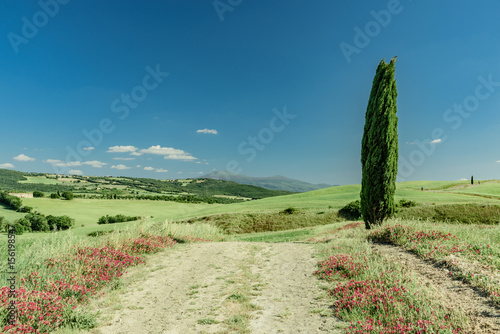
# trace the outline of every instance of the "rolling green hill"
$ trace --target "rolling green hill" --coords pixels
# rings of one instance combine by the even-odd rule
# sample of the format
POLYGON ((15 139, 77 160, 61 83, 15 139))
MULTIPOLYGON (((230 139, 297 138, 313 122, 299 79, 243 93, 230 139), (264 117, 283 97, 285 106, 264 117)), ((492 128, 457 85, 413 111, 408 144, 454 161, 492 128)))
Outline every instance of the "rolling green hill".
MULTIPOLYGON (((213 204, 201 203, 197 204, 129 199, 130 200, 87 199, 77 198, 71 201, 54 200, 46 198, 23 199, 24 205, 31 206, 35 210, 48 215, 68 215, 76 220, 74 232, 78 234, 84 234, 92 231, 119 228, 134 223, 124 223, 116 226, 106 225, 97 226, 97 220, 104 215, 124 214, 131 216, 142 216, 154 221, 179 220, 223 214, 254 213, 276 213, 289 207, 293 207, 305 212, 309 212, 314 214, 322 212, 328 213, 341 208, 348 203, 359 198, 360 185, 348 185, 322 189, 304 193, 289 194, 230 204, 213 204)), ((500 196, 494 196, 500 193, 500 181, 484 181, 479 185, 469 186, 468 181, 412 181, 397 183, 396 200, 405 199, 414 201, 419 204, 412 212, 423 213, 431 218, 435 214, 433 210, 455 204, 452 209, 459 213, 461 208, 455 205, 477 204, 476 208, 483 206, 500 206, 500 196), (423 186, 425 191, 420 191, 423 186)), ((4 216, 11 221, 23 215, 0 206, 0 216, 4 216)), ((197 180, 178 180, 178 182, 193 183, 189 191, 201 187, 205 181, 197 180)))
POLYGON ((68 190, 83 197, 122 198, 130 198, 143 196, 195 196, 199 198, 216 198, 220 201, 232 201, 257 199, 288 194, 291 192, 266 189, 261 187, 240 184, 230 181, 207 179, 197 179, 163 180, 144 178, 119 177, 73 176, 33 173, 24 173, 0 168, 0 189, 12 192, 26 192, 41 191, 46 193, 61 192, 68 190))
POLYGON ((281 190, 293 192, 305 192, 332 187, 332 185, 324 184, 313 184, 298 180, 278 175, 271 177, 251 177, 244 175, 232 173, 225 171, 214 171, 200 178, 207 178, 219 180, 223 180, 236 182, 240 184, 247 184, 274 190, 281 190))

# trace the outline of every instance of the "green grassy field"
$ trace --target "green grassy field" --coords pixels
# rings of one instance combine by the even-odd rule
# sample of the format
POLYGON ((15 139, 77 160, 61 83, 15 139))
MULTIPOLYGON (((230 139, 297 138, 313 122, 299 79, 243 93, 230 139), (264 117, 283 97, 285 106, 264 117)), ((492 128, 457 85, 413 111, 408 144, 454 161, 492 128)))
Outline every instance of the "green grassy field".
MULTIPOLYGON (((221 205, 209 204, 189 204, 158 201, 116 200, 96 200, 76 199, 72 201, 53 200, 45 198, 23 199, 24 204, 30 206, 43 213, 58 215, 66 214, 76 219, 78 225, 85 225, 94 224, 100 216, 107 214, 119 214, 145 216, 154 216, 154 220, 160 220, 169 219, 174 220, 199 216, 224 213, 255 212, 274 212, 291 206, 300 209, 323 210, 327 208, 339 209, 351 201, 359 199, 360 185, 347 185, 317 190, 305 193, 286 195, 239 203, 221 205)), ((444 189, 457 185, 465 185, 468 181, 413 181, 397 183, 396 200, 404 198, 423 204, 458 204, 463 203, 500 204, 499 200, 454 193, 428 191, 432 189, 444 189), (422 185, 425 191, 419 190, 422 185)), ((461 190, 469 194, 500 194, 500 183, 492 182, 461 190)))
POLYGON ((130 216, 141 216, 148 217, 153 216, 155 221, 159 221, 185 218, 190 217, 192 213, 209 206, 216 206, 218 205, 200 204, 189 204, 173 202, 161 201, 131 200, 75 199, 70 201, 49 199, 50 198, 35 198, 31 199, 23 199, 23 203, 46 215, 50 214, 55 215, 67 215, 75 219, 77 226, 86 225, 96 225, 99 218, 104 215, 111 215, 122 214, 130 216))
POLYGON ((20 213, 7 208, 2 205, 0 205, 0 217, 4 217, 7 221, 11 221, 11 222, 17 219, 21 218, 26 214, 24 213, 20 213))
POLYGON ((42 176, 26 176, 26 180, 19 181, 19 183, 31 183, 50 184, 61 184, 62 182, 53 178, 49 178, 42 176))
MULTIPOLYGON (((113 225, 97 225, 97 221, 101 216, 121 214, 132 216, 148 217, 149 220, 159 222, 167 220, 171 221, 229 213, 237 214, 254 212, 261 213, 276 213, 288 207, 292 207, 302 210, 314 212, 328 211, 332 209, 337 210, 353 200, 359 199, 360 185, 347 185, 318 190, 314 191, 231 204, 190 204, 162 201, 86 199, 75 199, 71 201, 57 200, 46 198, 23 199, 24 205, 33 207, 37 211, 47 215, 68 215, 76 221, 73 233, 80 235, 84 235, 94 231, 120 229, 134 222, 113 225)), ((482 196, 500 194, 500 182, 492 181, 471 187, 467 187, 470 181, 412 181, 397 184, 396 202, 403 198, 425 205, 463 204, 500 205, 500 201, 495 198, 488 198, 482 196), (425 191, 420 191, 423 186, 425 191), (453 188, 461 185, 461 188, 453 188)), ((0 216, 4 216, 9 222, 24 216, 23 214, 0 207, 0 216)), ((33 234, 27 233, 22 237, 41 236, 38 232, 33 234)))
POLYGON ((494 181, 484 182, 480 184, 476 184, 472 186, 468 185, 467 187, 459 188, 452 190, 451 189, 446 191, 451 191, 462 194, 475 194, 479 195, 497 197, 500 199, 500 185, 499 181, 494 181))

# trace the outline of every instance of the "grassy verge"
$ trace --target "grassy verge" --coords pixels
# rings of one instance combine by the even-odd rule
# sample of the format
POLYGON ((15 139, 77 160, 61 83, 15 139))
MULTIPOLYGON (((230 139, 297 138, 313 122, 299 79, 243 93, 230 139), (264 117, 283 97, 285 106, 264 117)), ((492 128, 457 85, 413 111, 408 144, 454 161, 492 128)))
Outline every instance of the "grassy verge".
POLYGON ((483 290, 500 306, 500 280, 498 276, 500 269, 500 227, 457 224, 453 225, 441 223, 433 224, 417 221, 404 221, 394 220, 388 225, 371 233, 368 237, 372 241, 391 243, 402 247, 416 254, 421 257, 447 266, 454 277, 462 279, 483 290))
POLYGON ((307 210, 297 211, 290 213, 286 213, 282 211, 271 213, 239 213, 215 215, 202 217, 183 221, 185 223, 208 223, 213 226, 215 226, 222 230, 227 234, 237 234, 265 232, 283 231, 314 226, 325 225, 345 220, 339 216, 336 210, 327 209, 326 211, 317 211, 307 210))
POLYGON ((415 333, 419 332, 446 333, 461 333, 467 326, 467 318, 458 311, 446 308, 439 298, 439 293, 428 287, 422 286, 414 273, 408 271, 372 249, 371 244, 367 239, 367 233, 361 224, 348 229, 341 229, 337 231, 333 243, 323 243, 320 250, 325 260, 318 262, 318 271, 314 274, 319 278, 329 282, 330 286, 327 292, 331 299, 333 312, 335 316, 352 324, 345 330, 349 333, 415 333))
MULTIPOLYGON (((144 263, 144 255, 157 252, 176 243, 168 234, 186 242, 209 241, 211 237, 222 236, 221 232, 214 227, 186 225, 177 225, 172 229, 169 223, 152 223, 143 221, 123 230, 96 237, 75 236, 70 233, 55 233, 45 238, 20 240, 16 243, 15 284, 15 298, 9 295, 9 287, 3 287, 0 291, 0 325, 4 333, 39 333, 52 331, 60 327, 89 329, 95 326, 97 314, 89 311, 85 307, 89 300, 102 293, 106 288, 116 286, 119 278, 128 267, 144 263), (17 314, 17 324, 10 327, 8 310, 11 301, 15 303, 17 314)), ((7 243, 1 243, 0 248, 4 259, 0 267, 2 272, 11 271, 7 267, 7 243)), ((7 282, 6 276, 3 282, 7 282)))
POLYGON ((441 205, 420 205, 413 207, 400 209, 396 216, 402 219, 412 219, 431 220, 437 222, 459 223, 472 224, 479 224, 494 225, 500 223, 500 206, 496 205, 468 204, 443 204, 441 205))

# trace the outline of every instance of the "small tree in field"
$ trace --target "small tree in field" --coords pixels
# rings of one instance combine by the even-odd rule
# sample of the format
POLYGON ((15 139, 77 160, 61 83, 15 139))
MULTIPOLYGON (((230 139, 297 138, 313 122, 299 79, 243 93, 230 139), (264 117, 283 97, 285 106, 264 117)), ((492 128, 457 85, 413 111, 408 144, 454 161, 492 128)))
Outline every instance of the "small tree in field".
POLYGON ((395 78, 395 57, 388 65, 383 59, 378 65, 374 79, 365 117, 365 122, 361 153, 362 173, 362 184, 360 196, 361 204, 361 211, 365 224, 366 229, 370 229, 374 225, 381 225, 383 220, 391 216, 395 211, 394 192, 395 194, 398 159, 398 141, 397 126, 398 122, 397 111, 397 90, 395 78))
POLYGON ((64 191, 61 196, 65 199, 68 200, 72 200, 74 198, 74 194, 70 191, 64 191))
POLYGON ((471 185, 475 184, 474 183, 474 179, 472 175, 471 177, 471 185))

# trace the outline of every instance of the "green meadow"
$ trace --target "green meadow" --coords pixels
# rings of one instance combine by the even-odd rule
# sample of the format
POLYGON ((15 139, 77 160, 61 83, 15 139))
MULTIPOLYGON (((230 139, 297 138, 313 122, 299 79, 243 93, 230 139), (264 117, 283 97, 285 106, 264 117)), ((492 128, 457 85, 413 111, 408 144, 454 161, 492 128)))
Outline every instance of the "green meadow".
MULTIPOLYGON (((224 214, 259 213, 273 214, 292 206, 309 214, 331 210, 338 210, 350 202, 359 199, 360 185, 345 185, 308 192, 267 198, 231 204, 193 204, 162 201, 94 199, 76 199, 69 201, 56 199, 42 198, 23 199, 24 205, 33 207, 34 210, 47 215, 67 215, 76 220, 72 233, 79 235, 85 235, 91 232, 118 229, 135 223, 131 222, 109 225, 98 225, 97 221, 101 216, 119 214, 143 217, 153 222, 174 221, 224 214)), ((397 183, 396 201, 403 199, 415 201, 421 209, 429 206, 459 204, 500 205, 500 183, 496 181, 484 181, 479 185, 470 186, 470 181, 413 181, 397 183)), ((0 206, 0 215, 11 221, 23 217, 22 213, 15 212, 0 206)), ((21 237, 42 237, 41 233, 26 233, 21 237)), ((424 219, 429 216, 429 210, 412 210, 416 212, 425 212, 424 219)))
MULTIPOLYGON (((385 222, 383 228, 366 231, 362 222, 347 221, 338 214, 338 210, 350 202, 359 199, 360 185, 339 186, 313 191, 230 204, 193 204, 151 200, 83 199, 64 200, 45 198, 22 199, 24 205, 46 215, 67 215, 75 219, 75 227, 55 233, 26 233, 16 236, 17 266, 20 277, 24 277, 36 268, 45 270, 42 265, 46 259, 68 253, 77 245, 96 247, 111 243, 117 245, 140 235, 145 231, 154 235, 168 236, 181 243, 199 238, 203 240, 258 242, 296 242, 317 244, 320 258, 340 256, 370 269, 353 275, 357 280, 371 281, 387 271, 395 274, 383 283, 390 288, 399 281, 408 282, 406 288, 413 297, 390 317, 403 313, 411 315, 409 319, 420 319, 420 314, 411 310, 414 304, 425 310, 438 310, 431 318, 444 326, 469 328, 467 316, 457 311, 452 313, 453 323, 449 322, 449 309, 432 289, 422 288, 418 285, 419 278, 388 258, 375 252, 369 239, 377 232, 380 238, 397 235, 383 232, 387 227, 402 234, 390 243, 428 255, 429 243, 411 244, 411 235, 430 235, 433 250, 438 248, 441 253, 433 255, 435 261, 446 261, 450 252, 459 247, 469 247, 459 256, 460 262, 449 263, 451 273, 483 291, 500 303, 500 293, 496 279, 491 270, 483 271, 486 266, 500 267, 499 258, 477 257, 475 249, 496 255, 500 250, 500 201, 500 182, 494 180, 472 185, 467 181, 422 181, 402 182, 397 184, 396 201, 403 199, 415 202, 416 206, 398 209, 396 217, 385 222), (97 221, 102 215, 142 216, 141 220, 112 224, 98 225, 97 221), (435 241, 436 230, 441 235, 455 234, 456 239, 435 241), (486 279, 476 279, 478 272, 485 275, 486 279), (474 267, 476 262, 481 263, 481 268, 474 267)), ((365 318, 363 308, 353 312, 338 315, 344 320, 357 322, 365 318)), ((11 222, 25 215, 0 206, 0 215, 11 222)), ((324 283, 332 288, 345 281, 332 279, 324 283)), ((85 309, 83 314, 95 324, 97 317, 85 309)), ((77 331, 63 329, 59 333, 81 333, 77 331)), ((6 242, 0 245, 0 251, 6 253, 6 242)), ((0 268, 5 271, 6 261, 2 261, 0 268)), ((376 315, 382 319, 388 315, 376 315)))

